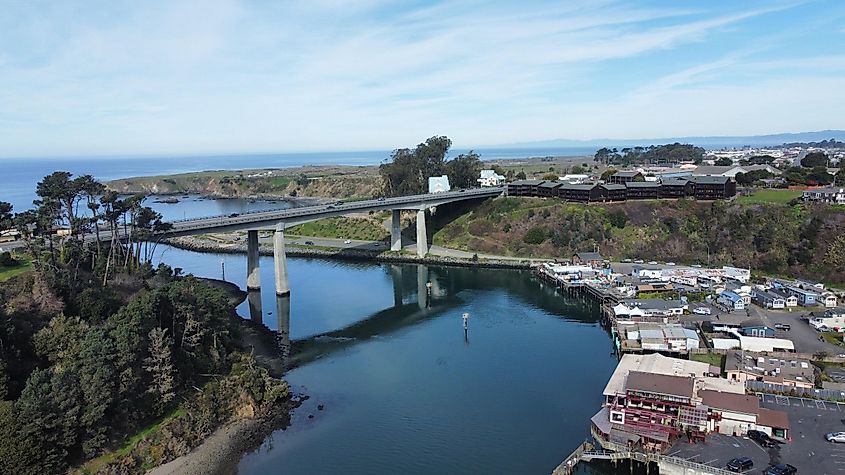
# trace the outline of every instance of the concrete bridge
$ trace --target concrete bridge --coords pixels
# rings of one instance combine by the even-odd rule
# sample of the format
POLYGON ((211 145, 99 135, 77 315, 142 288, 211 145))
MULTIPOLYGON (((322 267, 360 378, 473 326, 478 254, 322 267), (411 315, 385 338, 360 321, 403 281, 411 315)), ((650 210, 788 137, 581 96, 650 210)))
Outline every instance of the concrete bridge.
POLYGON ((260 289, 258 231, 263 230, 273 231, 275 278, 275 289, 278 296, 290 294, 285 254, 284 229, 294 226, 321 219, 356 213, 388 210, 392 211, 391 240, 391 250, 401 251, 401 237, 400 214, 401 210, 415 210, 417 214, 416 227, 417 255, 424 258, 428 249, 426 222, 426 211, 448 203, 494 197, 504 193, 504 187, 489 187, 448 192, 326 204, 279 210, 273 210, 185 220, 172 222, 172 228, 157 237, 173 237, 215 232, 248 231, 247 285, 249 291, 260 289))

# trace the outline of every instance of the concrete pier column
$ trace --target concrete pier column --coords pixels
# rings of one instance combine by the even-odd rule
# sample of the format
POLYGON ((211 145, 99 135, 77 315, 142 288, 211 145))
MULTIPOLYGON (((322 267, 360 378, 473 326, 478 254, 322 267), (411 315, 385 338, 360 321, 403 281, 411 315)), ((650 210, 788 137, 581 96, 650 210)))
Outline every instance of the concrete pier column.
POLYGON ((259 250, 259 238, 257 230, 248 230, 247 249, 247 291, 260 290, 260 282, 259 261, 260 257, 259 250))
POLYGON ((401 236, 401 227, 400 210, 397 209, 392 211, 391 234, 391 251, 399 251, 402 249, 401 236))
POLYGON ((277 295, 282 296, 290 294, 286 262, 284 236, 284 224, 280 223, 276 227, 273 238, 274 246, 275 289, 277 295))
POLYGON ((277 327, 278 343, 282 353, 282 357, 286 360, 290 353, 290 295, 276 295, 277 327))
POLYGON ((417 253, 418 257, 425 257, 428 250, 427 235, 425 219, 425 210, 423 209, 417 212, 416 228, 417 248, 417 253))
POLYGON ((254 322, 259 323, 263 323, 263 313, 262 308, 261 295, 260 290, 249 290, 247 297, 250 315, 250 319, 254 322))

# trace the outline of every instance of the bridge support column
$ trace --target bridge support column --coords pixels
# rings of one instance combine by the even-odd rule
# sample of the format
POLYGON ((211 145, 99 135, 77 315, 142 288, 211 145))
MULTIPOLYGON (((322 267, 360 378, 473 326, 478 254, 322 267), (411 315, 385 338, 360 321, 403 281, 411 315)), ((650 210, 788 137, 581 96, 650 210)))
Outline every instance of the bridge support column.
POLYGON ((417 212, 416 228, 417 248, 417 253, 418 257, 425 257, 428 250, 427 235, 425 219, 426 218, 425 209, 422 209, 417 212))
POLYGON ((259 261, 260 257, 259 250, 259 238, 257 230, 248 230, 247 249, 247 290, 249 291, 260 290, 260 282, 259 261))
POLYGON ((282 358, 285 362, 290 353, 290 294, 286 295, 277 295, 276 299, 277 323, 277 329, 278 341, 282 354, 282 358))
POLYGON ((417 268, 417 290, 418 304, 421 309, 427 308, 429 304, 428 286, 427 286, 429 275, 427 266, 423 265, 419 265, 417 268))
POLYGON ((400 210, 396 209, 392 211, 391 234, 391 251, 400 251, 402 248, 401 229, 401 225, 400 210))
POLYGON ((284 236, 284 224, 280 223, 275 229, 273 238, 274 244, 275 289, 278 296, 290 295, 286 262, 284 236))

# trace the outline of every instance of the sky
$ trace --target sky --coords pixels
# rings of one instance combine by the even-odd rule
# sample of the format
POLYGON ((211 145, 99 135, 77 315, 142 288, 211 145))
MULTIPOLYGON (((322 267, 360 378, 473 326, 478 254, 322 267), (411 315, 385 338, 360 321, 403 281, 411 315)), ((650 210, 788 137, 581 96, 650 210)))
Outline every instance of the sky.
POLYGON ((535 1, 443 1, 323 0, 285 1, 231 0, 102 1, 4 0, 0 2, 0 157, 136 154, 385 150, 414 145, 433 135, 448 135, 459 148, 553 139, 634 138, 716 135, 746 135, 845 128, 845 3, 839 0, 797 1, 634 1, 612 0, 535 1))

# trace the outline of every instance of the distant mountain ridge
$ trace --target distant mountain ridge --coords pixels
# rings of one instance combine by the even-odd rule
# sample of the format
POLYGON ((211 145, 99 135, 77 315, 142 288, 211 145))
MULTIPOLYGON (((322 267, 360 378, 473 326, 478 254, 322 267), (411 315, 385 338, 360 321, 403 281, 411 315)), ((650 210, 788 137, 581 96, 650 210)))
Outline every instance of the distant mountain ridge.
POLYGON ((529 142, 524 142, 500 145, 496 147, 509 148, 571 147, 617 147, 654 145, 678 142, 711 147, 770 146, 798 142, 816 142, 831 139, 845 142, 845 130, 824 130, 820 131, 744 136, 698 136, 676 137, 645 139, 615 139, 605 138, 585 140, 557 139, 529 142))

